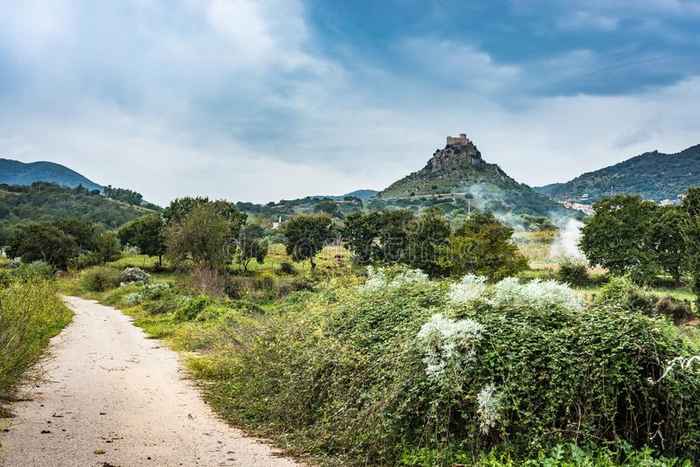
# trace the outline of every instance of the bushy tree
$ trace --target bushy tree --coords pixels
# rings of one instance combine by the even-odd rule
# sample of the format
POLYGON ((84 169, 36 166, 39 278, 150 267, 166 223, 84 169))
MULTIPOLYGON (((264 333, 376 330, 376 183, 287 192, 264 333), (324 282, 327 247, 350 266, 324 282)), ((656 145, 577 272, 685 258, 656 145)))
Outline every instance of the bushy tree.
POLYGON ((347 248, 354 253, 354 260, 357 264, 364 265, 370 264, 375 243, 380 235, 381 227, 381 214, 375 211, 367 212, 353 212, 346 217, 342 231, 342 237, 347 248))
POLYGON ((71 236, 75 241, 81 250, 88 251, 94 250, 97 238, 95 225, 88 220, 82 220, 74 218, 67 218, 54 220, 53 224, 65 233, 71 236))
POLYGON ((295 261, 302 261, 307 259, 310 261, 311 269, 315 269, 316 265, 313 259, 323 247, 325 243, 334 237, 335 233, 333 227, 333 222, 331 217, 326 214, 300 214, 293 217, 282 226, 282 233, 286 236, 284 240, 286 251, 295 261))
POLYGON ((420 269, 431 276, 439 275, 446 271, 439 261, 439 248, 446 246, 451 233, 451 228, 438 207, 429 207, 422 211, 420 215, 411 222, 407 238, 407 242, 405 262, 414 268, 420 269))
POLYGON ((151 214, 137 218, 121 227, 117 233, 122 244, 137 247, 142 254, 158 257, 158 267, 162 267, 162 257, 165 252, 165 235, 164 237, 165 224, 161 215, 157 214, 151 214))
POLYGON ((655 255, 655 261, 666 271, 671 274, 675 281, 676 285, 680 285, 683 268, 686 263, 686 250, 683 232, 686 221, 686 214, 680 209, 671 207, 663 208, 663 209, 650 229, 649 236, 650 245, 655 255))
POLYGON ((99 256, 100 263, 104 263, 116 260, 120 257, 120 246, 117 234, 111 231, 105 231, 96 236, 94 252, 99 256))
POLYGON ((178 222, 174 222, 165 229, 166 249, 166 255, 174 263, 183 267, 190 260, 197 270, 209 269, 211 270, 223 268, 231 262, 234 245, 231 235, 232 229, 232 221, 228 216, 224 215, 211 203, 197 205, 178 222))
POLYGON ((247 270, 249 264, 252 259, 256 260, 258 264, 263 264, 268 252, 268 245, 264 238, 265 234, 264 228, 255 224, 242 226, 238 241, 238 248, 237 259, 238 263, 243 265, 244 269, 247 270))
POLYGON ((60 269, 66 269, 70 259, 78 256, 80 249, 73 237, 67 234, 51 223, 40 223, 21 227, 16 230, 7 250, 7 255, 12 258, 20 257, 23 262, 44 261, 60 269))
POLYGON ((337 202, 331 199, 324 199, 316 202, 314 206, 314 212, 319 213, 326 213, 332 217, 337 218, 343 217, 337 202))
POLYGON ((686 263, 693 280, 693 288, 698 297, 698 302, 700 305, 700 187, 691 187, 686 194, 682 203, 681 208, 685 216, 683 231, 682 231, 685 244, 687 258, 686 263))
POLYGON ((653 202, 642 200, 640 196, 624 195, 618 195, 598 202, 593 205, 595 212, 582 229, 582 237, 580 246, 591 264, 599 264, 614 273, 622 275, 629 273, 636 281, 648 281, 654 274, 656 266, 653 249, 650 243, 650 231, 658 213, 658 208, 653 202))
POLYGON ((412 211, 403 209, 386 211, 381 213, 381 226, 379 234, 379 242, 375 247, 373 252, 377 260, 388 264, 395 264, 405 261, 405 252, 408 241, 408 234, 415 215, 412 211))
POLYGON ((471 274, 488 277, 493 280, 498 280, 514 275, 528 267, 528 259, 518 251, 517 246, 510 241, 513 233, 513 229, 501 223, 489 212, 472 214, 455 232, 450 238, 449 246, 439 248, 441 266, 456 276, 471 274))

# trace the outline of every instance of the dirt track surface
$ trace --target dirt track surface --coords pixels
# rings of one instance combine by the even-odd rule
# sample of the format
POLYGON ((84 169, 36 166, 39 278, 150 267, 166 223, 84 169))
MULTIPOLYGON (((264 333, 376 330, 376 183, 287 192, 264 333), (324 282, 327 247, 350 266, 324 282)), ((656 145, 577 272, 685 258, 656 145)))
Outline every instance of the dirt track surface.
MULTIPOLYGON (((245 436, 216 418, 191 382, 186 379, 175 353, 146 338, 141 330, 132 325, 127 317, 118 311, 92 301, 69 297, 66 302, 75 310, 74 321, 52 341, 49 359, 42 364, 46 373, 43 381, 29 393, 31 400, 17 403, 13 408, 16 417, 9 421, 9 431, 0 434, 0 467, 41 466, 94 466, 111 467, 154 466, 294 466, 295 462, 275 456, 273 449, 257 440, 245 436)), ((0 426, 7 426, 8 421, 2 420, 0 426)))

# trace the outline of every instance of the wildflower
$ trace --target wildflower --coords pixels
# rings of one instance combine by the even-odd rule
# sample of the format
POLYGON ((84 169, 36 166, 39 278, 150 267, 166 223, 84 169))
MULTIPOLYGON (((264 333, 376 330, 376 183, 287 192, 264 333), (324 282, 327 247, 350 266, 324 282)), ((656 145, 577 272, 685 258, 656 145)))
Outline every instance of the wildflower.
POLYGON ((429 276, 425 273, 419 269, 414 269, 398 274, 391 282, 390 287, 395 288, 418 283, 424 283, 429 281, 429 276))
POLYGON ((450 291, 448 295, 450 301, 456 305, 466 305, 481 297, 486 290, 486 278, 481 276, 477 276, 470 274, 463 277, 461 281, 450 285, 450 291))
POLYGON ((484 327, 472 319, 455 320, 444 317, 440 312, 433 315, 429 321, 422 326, 416 337, 423 350, 424 356, 423 361, 426 365, 426 373, 431 379, 443 379, 447 369, 451 375, 458 374, 462 368, 476 359, 476 353, 475 346, 482 337, 484 327))
POLYGON ((525 306, 538 309, 548 309, 554 307, 566 309, 578 310, 583 307, 583 299, 567 285, 553 280, 543 281, 536 279, 525 284, 520 284, 517 278, 508 278, 501 281, 494 286, 494 292, 489 302, 493 307, 500 308, 519 306, 525 306))
POLYGON ((479 417, 481 432, 485 434, 489 432, 489 430, 495 426, 500 415, 501 401, 501 395, 497 392, 496 388, 493 384, 489 384, 482 389, 477 396, 477 413, 479 417))

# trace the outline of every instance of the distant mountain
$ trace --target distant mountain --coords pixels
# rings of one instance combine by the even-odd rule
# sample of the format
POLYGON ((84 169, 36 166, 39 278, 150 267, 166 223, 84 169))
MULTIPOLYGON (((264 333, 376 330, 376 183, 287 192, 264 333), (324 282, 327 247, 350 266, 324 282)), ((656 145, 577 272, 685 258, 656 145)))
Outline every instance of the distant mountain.
POLYGON ((0 158, 0 184, 17 185, 30 185, 35 182, 46 182, 55 183, 59 185, 74 188, 80 185, 90 190, 97 190, 102 191, 103 187, 97 184, 80 174, 62 165, 56 163, 43 161, 38 162, 26 163, 14 160, 0 158))
POLYGON ((644 198, 659 202, 665 200, 675 200, 691 186, 700 185, 700 145, 696 145, 675 154, 667 154, 656 151, 645 153, 609 167, 586 173, 566 183, 554 184, 536 188, 537 191, 550 197, 555 200, 566 200, 584 203, 592 203, 605 197, 618 193, 638 194, 644 198))
POLYGON ((498 165, 486 162, 477 147, 463 134, 455 138, 449 136, 445 147, 436 151, 424 168, 397 181, 377 195, 376 199, 391 203, 400 200, 424 200, 433 205, 435 199, 444 198, 463 201, 463 204, 495 212, 546 216, 554 212, 563 212, 563 207, 524 184, 519 183, 504 172, 498 165))
POLYGON ((348 197, 353 197, 358 198, 362 200, 366 200, 371 198, 379 192, 375 190, 367 189, 361 189, 342 195, 332 195, 314 196, 310 198, 328 199, 337 200, 342 200, 348 197))

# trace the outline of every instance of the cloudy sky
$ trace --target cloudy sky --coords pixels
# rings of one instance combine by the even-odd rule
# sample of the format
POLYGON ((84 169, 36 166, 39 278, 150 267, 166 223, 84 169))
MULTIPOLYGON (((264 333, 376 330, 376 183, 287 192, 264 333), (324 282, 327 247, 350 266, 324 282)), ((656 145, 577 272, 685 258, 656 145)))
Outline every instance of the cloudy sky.
POLYGON ((197 195, 261 202, 319 194, 339 194, 359 188, 380 189, 409 172, 420 169, 447 134, 468 133, 488 161, 496 162, 517 180, 533 185, 562 181, 652 149, 673 153, 700 142, 700 0, 503 0, 496 1, 352 0, 0 0, 0 156, 24 161, 49 160, 65 164, 97 182, 135 189, 161 205, 178 196, 197 195))

